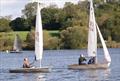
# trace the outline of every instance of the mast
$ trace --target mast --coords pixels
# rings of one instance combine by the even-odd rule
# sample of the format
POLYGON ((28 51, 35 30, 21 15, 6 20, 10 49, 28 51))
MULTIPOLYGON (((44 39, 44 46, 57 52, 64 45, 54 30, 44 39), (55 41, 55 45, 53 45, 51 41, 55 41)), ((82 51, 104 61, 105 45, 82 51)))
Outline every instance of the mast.
POLYGON ((43 51, 43 37, 42 26, 41 13, 40 14, 41 8, 39 7, 39 5, 40 7, 39 2, 37 2, 37 9, 36 18, 36 22, 35 35, 35 50, 36 60, 39 60, 40 62, 40 66, 41 68, 41 63, 43 51))
MULTIPOLYGON (((89 19, 89 26, 88 39, 88 56, 93 57, 97 57, 97 36, 96 25, 95 17, 94 13, 93 2, 94 1, 90 0, 90 6, 89 19)), ((96 59, 96 64, 97 62, 97 58, 96 59)))

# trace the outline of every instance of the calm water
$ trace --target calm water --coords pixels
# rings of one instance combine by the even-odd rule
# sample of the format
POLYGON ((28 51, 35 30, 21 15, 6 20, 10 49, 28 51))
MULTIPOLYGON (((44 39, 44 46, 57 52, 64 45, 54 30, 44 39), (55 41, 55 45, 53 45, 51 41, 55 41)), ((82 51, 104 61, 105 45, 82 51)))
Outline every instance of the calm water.
MULTIPOLYGON (((112 62, 110 68, 106 70, 69 70, 67 69, 67 65, 77 63, 78 58, 81 53, 86 54, 86 50, 54 50, 44 51, 43 59, 42 62, 42 66, 48 66, 53 68, 51 72, 49 73, 10 73, 7 71, 11 68, 18 68, 22 66, 23 59, 24 57, 28 57, 31 62, 32 62, 34 54, 34 52, 32 51, 25 51, 21 54, 7 54, 3 52, 0 53, 0 81, 120 81, 120 48, 116 48, 118 49, 109 49, 112 58, 112 62)), ((103 56, 103 52, 100 48, 98 51, 98 56, 101 60, 103 56)), ((37 66, 39 66, 39 63, 36 63, 37 66)))

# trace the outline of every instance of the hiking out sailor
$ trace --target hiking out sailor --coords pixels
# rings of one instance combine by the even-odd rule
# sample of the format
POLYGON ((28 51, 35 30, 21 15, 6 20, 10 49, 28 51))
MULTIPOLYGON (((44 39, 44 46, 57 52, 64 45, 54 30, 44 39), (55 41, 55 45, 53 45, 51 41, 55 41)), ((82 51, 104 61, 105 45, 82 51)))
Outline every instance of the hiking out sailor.
POLYGON ((24 58, 23 64, 23 68, 30 68, 30 64, 28 58, 24 58))

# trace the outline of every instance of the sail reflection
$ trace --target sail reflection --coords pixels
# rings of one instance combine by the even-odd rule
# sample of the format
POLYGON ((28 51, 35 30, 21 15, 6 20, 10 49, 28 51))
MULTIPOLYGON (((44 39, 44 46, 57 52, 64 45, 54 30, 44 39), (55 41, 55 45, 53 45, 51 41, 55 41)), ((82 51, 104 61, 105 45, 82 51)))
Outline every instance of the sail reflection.
POLYGON ((35 75, 37 76, 35 81, 46 81, 45 75, 43 74, 39 74, 35 75))
POLYGON ((36 74, 30 73, 25 73, 26 74, 23 74, 24 79, 25 77, 25 81, 47 81, 46 80, 45 74, 39 73, 34 73, 36 74), (33 77, 33 80, 31 80, 30 76, 31 77, 33 77))
POLYGON ((108 80, 111 73, 111 69, 110 68, 103 71, 104 73, 104 80, 108 80))
POLYGON ((107 69, 103 70, 90 70, 84 71, 86 70, 80 70, 77 74, 78 81, 95 81, 104 80, 102 81, 107 80, 109 80, 110 73, 110 69, 107 69))

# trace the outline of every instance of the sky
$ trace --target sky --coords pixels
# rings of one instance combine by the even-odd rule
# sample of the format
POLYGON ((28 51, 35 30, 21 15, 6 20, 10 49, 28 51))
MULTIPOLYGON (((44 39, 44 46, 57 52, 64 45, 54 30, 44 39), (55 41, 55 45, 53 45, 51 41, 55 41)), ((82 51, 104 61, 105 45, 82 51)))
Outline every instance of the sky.
MULTIPOLYGON (((25 8, 25 6, 27 3, 37 1, 35 0, 0 0, 0 16, 7 16, 12 15, 12 19, 15 19, 17 17, 21 17, 22 13, 21 11, 25 8)), ((40 1, 46 5, 55 4, 59 5, 57 6, 59 7, 63 7, 65 2, 72 2, 76 4, 78 1, 84 1, 82 0, 38 0, 40 1)))

